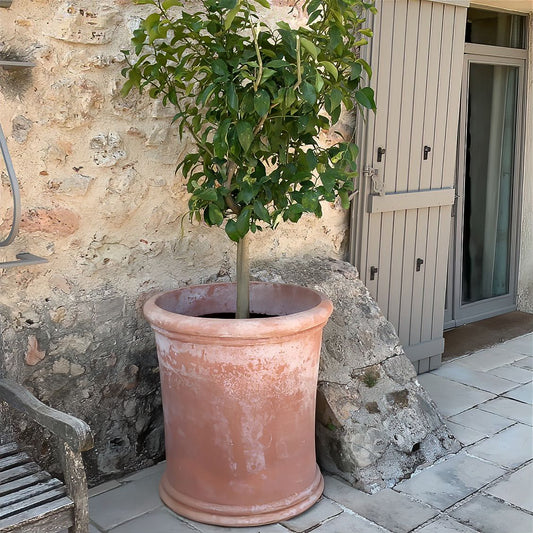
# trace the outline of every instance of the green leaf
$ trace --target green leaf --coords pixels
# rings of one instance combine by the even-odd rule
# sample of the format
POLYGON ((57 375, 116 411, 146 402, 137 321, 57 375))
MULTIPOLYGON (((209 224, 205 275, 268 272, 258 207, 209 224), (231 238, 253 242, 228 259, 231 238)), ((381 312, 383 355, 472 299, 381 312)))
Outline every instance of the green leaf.
POLYGON ((241 237, 237 229, 237 225, 235 221, 231 219, 229 220, 228 220, 225 227, 225 231, 226 233, 232 241, 237 242, 241 239, 241 237))
POLYGON ((235 7, 229 11, 224 22, 224 29, 227 31, 231 26, 235 17, 241 9, 241 5, 240 0, 236 3, 235 7))
POLYGON ((222 224, 224 217, 222 212, 219 207, 215 204, 211 203, 208 208, 208 212, 209 218, 211 223, 218 226, 222 224))
POLYGON ((266 8, 270 8, 271 7, 269 2, 267 1, 269 0, 256 0, 260 5, 266 8))
POLYGON ((162 7, 166 10, 174 6, 181 6, 183 5, 181 0, 164 0, 162 3, 162 7))
POLYGON ((220 59, 215 59, 211 64, 211 68, 214 74, 218 76, 227 76, 228 74, 228 69, 226 64, 224 60, 220 59))
POLYGON ((255 93, 254 98, 254 109, 259 116, 261 117, 265 116, 268 112, 270 108, 270 97, 268 91, 261 89, 255 93))
POLYGON ((366 87, 355 92, 355 97, 357 101, 364 107, 372 110, 376 109, 376 105, 374 99, 374 91, 370 87, 366 87))
POLYGON ((339 107, 342 100, 342 93, 339 89, 335 88, 331 91, 330 97, 331 105, 331 111, 335 110, 338 106, 339 107))
POLYGON ((243 209, 237 218, 236 224, 236 228, 238 233, 241 238, 245 236, 248 233, 250 225, 251 208, 247 208, 243 209))
POLYGON ((247 152, 250 147, 253 140, 253 129, 252 125, 248 122, 244 121, 241 121, 237 123, 236 129, 239 142, 245 152, 247 152))
POLYGON ((353 63, 351 67, 350 80, 354 80, 361 76, 362 69, 362 65, 359 63, 353 63))
POLYGON ((331 62, 327 61, 321 61, 319 64, 323 66, 327 72, 328 72, 332 75, 336 82, 338 79, 338 71, 336 67, 331 62))
POLYGON ((339 27, 337 26, 332 26, 329 31, 329 39, 328 48, 331 50, 335 50, 338 46, 343 44, 342 33, 339 27))
POLYGON ((239 106, 239 102, 238 97, 235 86, 232 82, 227 85, 227 93, 226 95, 229 108, 234 111, 238 111, 239 106))
POLYGON ((270 223, 270 215, 268 211, 265 207, 259 200, 255 200, 253 206, 254 212, 257 217, 267 223, 270 223))
POLYGON ((301 85, 301 88, 302 94, 304 98, 310 105, 314 105, 315 104, 317 100, 317 96, 315 88, 309 82, 305 81, 303 81, 301 85))
POLYGON ((207 189, 196 190, 193 195, 202 200, 209 201, 215 201, 219 198, 218 197, 216 190, 212 188, 205 188, 207 189))
POLYGON ((344 190, 340 190, 338 194, 341 201, 341 206, 345 209, 349 209, 350 205, 350 202, 348 192, 344 190))
POLYGON ((300 37, 300 42, 304 49, 316 60, 318 57, 320 51, 319 50, 311 41, 304 37, 300 37))

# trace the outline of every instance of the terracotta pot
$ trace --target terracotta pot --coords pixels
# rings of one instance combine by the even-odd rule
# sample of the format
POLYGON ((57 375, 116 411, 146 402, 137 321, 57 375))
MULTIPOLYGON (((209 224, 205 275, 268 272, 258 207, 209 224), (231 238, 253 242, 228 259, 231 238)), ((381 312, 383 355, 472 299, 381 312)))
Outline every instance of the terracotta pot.
POLYGON ((279 316, 246 319, 202 318, 206 314, 235 312, 236 288, 234 284, 217 284, 189 287, 155 296, 145 304, 144 311, 155 332, 160 368, 164 415, 167 466, 160 485, 160 495, 165 504, 179 514, 200 522, 229 526, 261 525, 287 519, 304 511, 319 499, 323 489, 323 480, 316 463, 315 448, 315 403, 322 330, 332 311, 332 303, 316 291, 292 285, 254 283, 251 287, 250 309, 254 313, 279 316))

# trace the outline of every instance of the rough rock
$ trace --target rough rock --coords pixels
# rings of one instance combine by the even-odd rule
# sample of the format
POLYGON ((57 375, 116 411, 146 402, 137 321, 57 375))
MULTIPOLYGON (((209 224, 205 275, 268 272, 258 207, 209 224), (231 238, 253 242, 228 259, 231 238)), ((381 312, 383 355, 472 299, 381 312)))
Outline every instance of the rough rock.
POLYGON ((355 268, 348 263, 331 259, 303 258, 256 265, 255 278, 266 281, 293 283, 321 291, 333 301, 335 310, 324 330, 317 400, 317 450, 319 462, 322 468, 341 477, 359 489, 370 492, 393 485, 401 479, 409 476, 418 466, 432 463, 447 453, 455 452, 461 447, 448 430, 434 403, 417 381, 414 368, 404 353, 393 327, 385 318, 361 281, 355 268))

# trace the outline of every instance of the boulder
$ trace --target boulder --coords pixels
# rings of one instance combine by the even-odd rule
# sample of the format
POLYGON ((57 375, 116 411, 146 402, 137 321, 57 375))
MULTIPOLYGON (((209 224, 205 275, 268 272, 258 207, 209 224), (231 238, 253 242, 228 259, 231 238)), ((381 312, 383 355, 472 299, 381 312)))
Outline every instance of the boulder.
POLYGON ((434 403, 418 382, 414 368, 404 353, 392 324, 386 319, 360 279, 356 268, 348 263, 337 260, 305 257, 300 259, 287 259, 272 263, 255 264, 252 275, 256 280, 299 284, 321 291, 333 301, 335 310, 324 330, 317 399, 317 453, 319 463, 323 470, 339 476, 360 490, 372 493, 382 488, 392 486, 402 479, 409 477, 417 467, 431 464, 444 455, 458 451, 460 446, 446 426, 434 403))

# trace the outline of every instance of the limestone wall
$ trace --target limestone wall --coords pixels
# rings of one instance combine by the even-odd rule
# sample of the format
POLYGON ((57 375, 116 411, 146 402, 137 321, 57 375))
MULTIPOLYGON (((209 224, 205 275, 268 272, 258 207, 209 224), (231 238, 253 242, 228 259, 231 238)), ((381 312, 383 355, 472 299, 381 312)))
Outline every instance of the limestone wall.
MULTIPOLYGON (((49 403, 86 419, 96 432, 97 452, 90 455, 92 479, 141 466, 162 456, 162 433, 157 367, 151 336, 139 310, 147 294, 157 290, 202 281, 233 270, 235 248, 222 231, 188 223, 187 198, 183 177, 173 172, 180 157, 190 149, 169 124, 174 112, 133 93, 126 99, 120 97, 122 53, 147 6, 134 6, 130 0, 14 0, 10 9, 0 9, 0 58, 31 59, 36 67, 19 71, 0 71, 0 122, 8 139, 9 147, 22 189, 23 216, 20 235, 12 246, 0 252, 0 260, 11 260, 17 252, 28 251, 49 259, 46 265, 3 271, 0 305, 2 329, 0 370, 23 382, 49 403)), ((323 219, 307 218, 297 225, 287 224, 274 233, 267 231, 252 240, 252 255, 257 259, 310 254, 343 257, 347 235, 347 214, 335 205, 325 205, 323 219)), ((8 177, 2 173, 1 229, 5 235, 10 225, 8 177)), ((272 15, 289 20, 298 16, 281 2, 272 15)))

